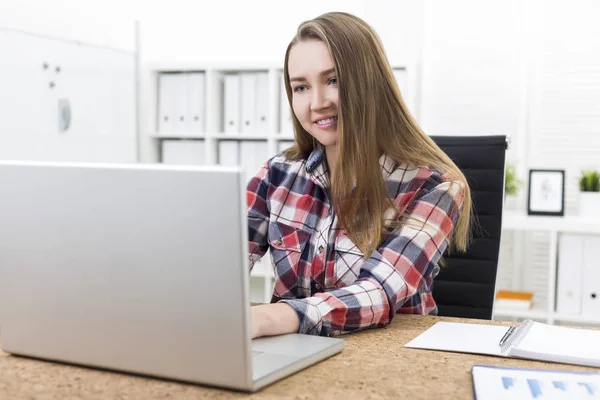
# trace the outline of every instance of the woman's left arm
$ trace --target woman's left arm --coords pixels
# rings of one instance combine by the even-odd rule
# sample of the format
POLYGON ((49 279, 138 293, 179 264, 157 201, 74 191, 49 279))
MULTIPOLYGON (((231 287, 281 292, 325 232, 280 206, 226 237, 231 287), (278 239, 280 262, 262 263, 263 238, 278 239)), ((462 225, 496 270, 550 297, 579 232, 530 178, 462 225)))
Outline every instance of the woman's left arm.
MULTIPOLYGON (((310 298, 285 300, 279 301, 292 307, 298 316, 299 324, 298 332, 326 336, 389 324, 396 313, 408 300, 425 287, 440 258, 448 245, 448 239, 451 235, 461 210, 465 193, 463 184, 457 181, 442 181, 440 176, 436 174, 429 179, 412 202, 401 219, 402 224, 387 236, 379 248, 364 262, 357 280, 352 285, 329 292, 316 294, 310 298)), ((429 293, 431 289, 427 287, 425 291, 429 293)))

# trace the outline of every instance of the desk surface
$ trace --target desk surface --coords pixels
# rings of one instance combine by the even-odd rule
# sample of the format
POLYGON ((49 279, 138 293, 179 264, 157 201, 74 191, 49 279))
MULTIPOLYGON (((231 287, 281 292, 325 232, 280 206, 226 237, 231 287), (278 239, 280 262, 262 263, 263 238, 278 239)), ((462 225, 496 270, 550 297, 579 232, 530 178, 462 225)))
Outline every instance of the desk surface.
POLYGON ((247 397, 262 399, 301 399, 384 398, 433 399, 438 398, 473 399, 471 371, 472 364, 586 371, 598 371, 592 368, 496 357, 411 349, 402 346, 439 320, 507 325, 507 322, 470 320, 427 316, 398 315, 388 328, 363 331, 344 336, 346 344, 342 353, 280 381, 252 395, 205 387, 59 364, 12 356, 0 352, 0 399, 183 399, 223 399, 247 397))

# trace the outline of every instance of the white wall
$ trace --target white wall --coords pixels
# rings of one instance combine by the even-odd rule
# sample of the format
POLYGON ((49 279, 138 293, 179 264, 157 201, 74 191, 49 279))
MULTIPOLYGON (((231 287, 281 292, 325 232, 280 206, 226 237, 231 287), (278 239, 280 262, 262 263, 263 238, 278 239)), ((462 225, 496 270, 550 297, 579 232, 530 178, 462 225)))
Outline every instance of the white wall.
POLYGON ((360 16, 364 14, 364 0, 305 0, 300 3, 273 0, 237 1, 230 1, 207 2, 177 1, 168 3, 183 11, 176 14, 168 13, 166 18, 160 18, 159 10, 147 11, 147 18, 141 20, 142 50, 143 63, 178 62, 278 62, 282 64, 285 50, 299 23, 325 12, 334 10, 350 12, 360 16))
POLYGON ((424 16, 425 4, 423 1, 411 0, 371 0, 365 2, 365 13, 364 18, 368 23, 374 27, 383 43, 384 47, 389 59, 393 61, 413 61, 418 62, 422 59, 424 27, 424 16))
POLYGON ((132 51, 135 47, 134 34, 134 20, 141 21, 142 48, 142 62, 147 63, 176 62, 266 62, 282 62, 283 54, 299 23, 328 11, 346 11, 364 18, 375 27, 383 41, 391 60, 420 59, 423 25, 423 2, 411 0, 305 0, 299 5, 277 0, 254 0, 200 1, 180 0, 163 1, 119 0, 87 1, 83 3, 79 0, 3 0, 0 4, 0 27, 8 28, 132 51))
POLYGON ((225 1, 187 0, 153 1, 131 0, 104 0, 100 1, 60 0, 1 0, 0 5, 0 27, 8 28, 79 41, 86 43, 131 50, 135 48, 133 22, 140 20, 143 47, 142 58, 145 63, 174 62, 281 61, 285 47, 293 35, 298 24, 302 21, 332 10, 345 11, 364 17, 366 0, 306 0, 296 6, 289 2, 274 0, 229 0, 225 1))
POLYGON ((58 38, 79 41, 84 43, 133 51, 135 47, 134 32, 134 17, 138 2, 112 0, 92 1, 64 0, 1 0, 0 5, 0 28, 6 28, 58 38))
POLYGON ((105 9, 106 1, 83 5, 71 0, 58 1, 2 0, 0 4, 0 76, 0 117, 0 159, 28 159, 62 161, 98 161, 133 162, 137 159, 135 62, 134 53, 134 22, 122 16, 112 17, 112 10, 105 9), (59 123, 66 115, 59 107, 69 105, 70 124, 66 131, 59 123))

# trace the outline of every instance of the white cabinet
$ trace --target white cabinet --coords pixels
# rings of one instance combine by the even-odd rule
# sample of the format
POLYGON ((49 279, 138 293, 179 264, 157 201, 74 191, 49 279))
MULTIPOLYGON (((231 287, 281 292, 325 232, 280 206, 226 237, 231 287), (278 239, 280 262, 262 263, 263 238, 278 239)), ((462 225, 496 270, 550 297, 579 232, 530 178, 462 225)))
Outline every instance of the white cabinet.
MULTIPOLYGON (((502 224, 503 234, 508 231, 529 232, 546 232, 549 237, 549 250, 546 274, 547 286, 547 298, 545 302, 536 302, 534 297, 534 309, 525 311, 494 310, 493 319, 512 318, 529 318, 542 320, 548 323, 571 323, 600 325, 600 264, 596 253, 600 247, 600 220, 567 216, 563 217, 529 216, 512 212, 504 212, 502 224)), ((517 276, 530 266, 521 264, 517 261, 513 263, 512 275, 517 276)), ((513 287, 514 290, 527 290, 527 288, 513 287)))
POLYGON ((576 316, 600 320, 600 264, 598 260, 597 253, 600 248, 600 236, 573 234, 562 234, 559 240, 559 255, 558 262, 556 312, 561 315, 576 316))

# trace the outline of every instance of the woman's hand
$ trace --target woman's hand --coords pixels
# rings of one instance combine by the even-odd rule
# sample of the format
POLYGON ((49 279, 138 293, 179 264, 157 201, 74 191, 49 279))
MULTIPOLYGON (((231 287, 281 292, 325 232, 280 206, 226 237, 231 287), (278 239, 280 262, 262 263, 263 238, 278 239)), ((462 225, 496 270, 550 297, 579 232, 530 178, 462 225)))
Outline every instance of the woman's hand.
POLYGON ((284 303, 275 303, 273 304, 265 304, 251 307, 252 315, 251 314, 252 326, 252 338, 264 336, 271 336, 298 332, 299 326, 299 319, 295 310, 290 306, 284 303))

